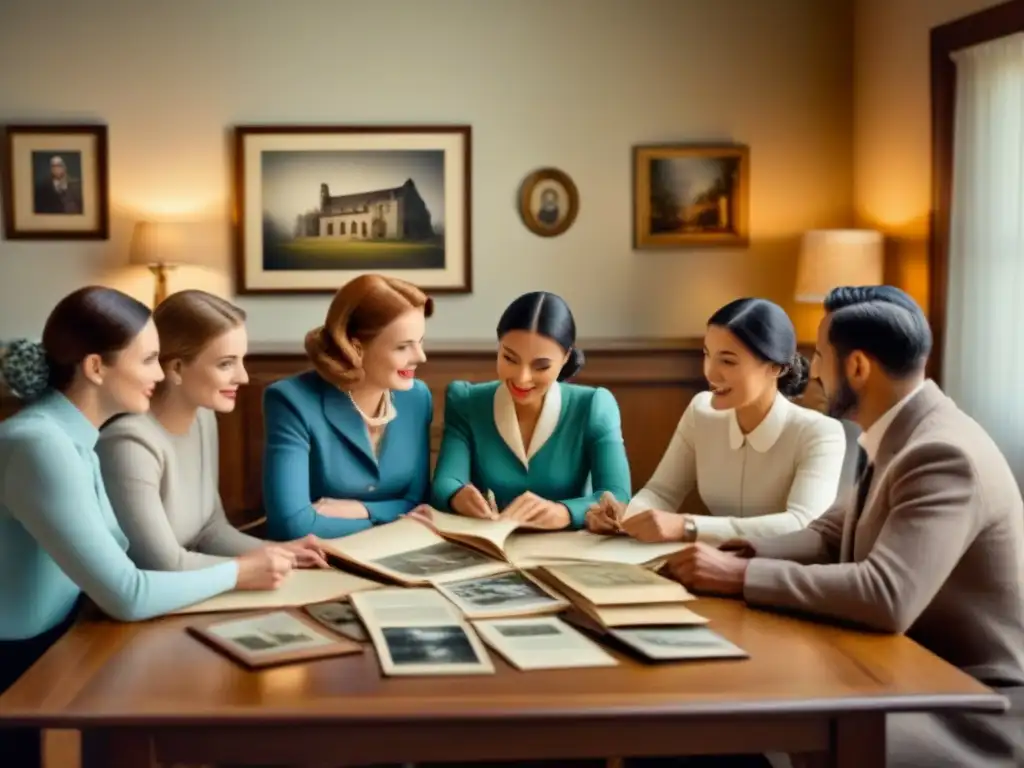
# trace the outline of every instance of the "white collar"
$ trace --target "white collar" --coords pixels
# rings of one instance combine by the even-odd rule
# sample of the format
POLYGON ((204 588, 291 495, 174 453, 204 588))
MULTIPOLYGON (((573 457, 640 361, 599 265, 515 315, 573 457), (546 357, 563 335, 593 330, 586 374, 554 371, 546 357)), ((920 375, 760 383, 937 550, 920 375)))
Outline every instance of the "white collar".
POLYGON ((923 382, 889 409, 866 430, 861 433, 858 438, 858 443, 864 450, 870 463, 874 462, 885 434, 889 427, 903 408, 914 396, 920 392, 924 385, 923 382))
POLYGON ((498 433, 524 466, 528 467, 529 461, 549 439, 557 426, 560 414, 562 398, 561 386, 557 381, 547 390, 528 450, 525 450, 513 399, 505 383, 499 383, 494 399, 494 418, 498 433))
POLYGON ((774 401, 768 413, 759 425, 748 434, 744 435, 738 423, 735 408, 729 411, 729 442, 731 450, 737 450, 747 443, 757 452, 764 453, 772 448, 784 431, 792 404, 783 394, 777 393, 774 401))

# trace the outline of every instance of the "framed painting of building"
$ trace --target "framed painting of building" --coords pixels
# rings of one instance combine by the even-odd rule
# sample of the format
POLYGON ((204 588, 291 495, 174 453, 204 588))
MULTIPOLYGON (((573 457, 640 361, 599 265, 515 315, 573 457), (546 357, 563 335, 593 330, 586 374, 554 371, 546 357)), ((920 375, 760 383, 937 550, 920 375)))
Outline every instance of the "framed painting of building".
POLYGON ((634 146, 634 248, 701 248, 713 246, 744 247, 749 243, 748 223, 749 149, 743 145, 678 145, 634 146))
POLYGON ((402 278, 431 293, 471 293, 471 127, 463 125, 391 126, 256 126, 235 128, 235 183, 237 291, 241 294, 331 293, 358 275, 372 272, 402 278))

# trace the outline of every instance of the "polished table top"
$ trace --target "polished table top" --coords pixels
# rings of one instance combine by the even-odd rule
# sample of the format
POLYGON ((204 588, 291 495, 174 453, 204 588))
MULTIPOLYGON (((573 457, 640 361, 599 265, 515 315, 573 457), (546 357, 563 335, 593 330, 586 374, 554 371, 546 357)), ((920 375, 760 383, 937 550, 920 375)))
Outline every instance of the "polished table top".
POLYGON ((867 634, 748 608, 740 601, 701 599, 693 607, 711 620, 710 627, 749 652, 750 659, 645 664, 613 651, 623 661, 619 667, 525 672, 514 670, 493 652, 497 675, 384 679, 371 645, 363 653, 251 672, 186 633, 185 627, 209 616, 180 616, 127 625, 103 619, 82 620, 0 699, 0 719, 57 728, 99 725, 278 724, 356 721, 488 720, 494 718, 565 717, 740 716, 960 709, 1003 711, 1006 700, 905 637, 867 634))

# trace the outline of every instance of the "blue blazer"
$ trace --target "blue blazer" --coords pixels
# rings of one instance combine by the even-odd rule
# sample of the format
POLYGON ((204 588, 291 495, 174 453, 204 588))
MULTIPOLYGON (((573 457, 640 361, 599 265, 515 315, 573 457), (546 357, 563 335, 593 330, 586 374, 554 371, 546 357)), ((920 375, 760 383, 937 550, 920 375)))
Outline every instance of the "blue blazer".
POLYGON ((392 392, 398 416, 387 426, 375 458, 364 422, 348 396, 311 371, 276 382, 266 389, 264 397, 265 441, 263 487, 269 537, 285 542, 311 533, 324 538, 336 538, 394 520, 426 501, 429 485, 430 461, 430 428, 433 406, 429 388, 418 379, 411 390, 392 392), (369 519, 354 520, 320 516, 311 504, 321 498, 361 501, 369 512, 369 519))

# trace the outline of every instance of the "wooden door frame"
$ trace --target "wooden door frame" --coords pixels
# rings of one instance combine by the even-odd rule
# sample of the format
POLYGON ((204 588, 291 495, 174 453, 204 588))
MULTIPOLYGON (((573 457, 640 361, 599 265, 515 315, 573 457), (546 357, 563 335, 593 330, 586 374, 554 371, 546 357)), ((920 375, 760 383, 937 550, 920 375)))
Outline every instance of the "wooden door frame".
POLYGON ((930 48, 932 156, 931 205, 929 228, 929 312, 934 340, 933 350, 929 363, 929 376, 941 383, 947 313, 949 241, 951 214, 956 94, 956 68, 951 56, 956 51, 1024 31, 1024 0, 1010 0, 1003 3, 931 29, 930 48))

